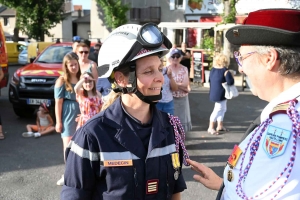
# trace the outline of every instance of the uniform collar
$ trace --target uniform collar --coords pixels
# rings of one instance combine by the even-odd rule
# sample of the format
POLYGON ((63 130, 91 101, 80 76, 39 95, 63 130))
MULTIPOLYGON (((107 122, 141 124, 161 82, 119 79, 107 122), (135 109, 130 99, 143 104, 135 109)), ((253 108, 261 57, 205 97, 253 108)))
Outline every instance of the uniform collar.
MULTIPOLYGON (((139 137, 134 133, 135 131, 129 125, 125 120, 127 116, 126 117, 126 113, 122 109, 120 97, 104 111, 104 115, 103 122, 104 123, 112 127, 117 129, 117 132, 114 137, 116 141, 128 150, 140 158, 142 158, 147 154, 141 141, 139 137), (115 117, 117 112, 117 117, 115 117)), ((157 110, 156 106, 153 106, 152 127, 152 132, 150 137, 148 150, 148 154, 162 142, 166 138, 169 133, 166 128, 170 127, 164 118, 161 112, 157 110)))
POLYGON ((286 102, 295 98, 298 98, 300 95, 300 82, 295 84, 294 85, 285 91, 284 91, 278 95, 278 96, 271 100, 267 106, 263 109, 261 116, 261 121, 263 121, 268 118, 269 118, 269 115, 272 111, 274 107, 281 103, 286 102))

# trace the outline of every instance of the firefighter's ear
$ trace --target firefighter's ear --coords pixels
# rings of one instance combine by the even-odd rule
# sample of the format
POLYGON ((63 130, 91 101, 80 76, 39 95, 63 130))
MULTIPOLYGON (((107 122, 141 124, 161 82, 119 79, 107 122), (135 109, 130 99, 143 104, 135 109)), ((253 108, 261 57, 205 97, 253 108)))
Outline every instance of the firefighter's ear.
POLYGON ((117 71, 115 72, 114 73, 114 77, 115 81, 118 85, 122 87, 126 87, 126 82, 127 84, 126 78, 122 72, 117 71))

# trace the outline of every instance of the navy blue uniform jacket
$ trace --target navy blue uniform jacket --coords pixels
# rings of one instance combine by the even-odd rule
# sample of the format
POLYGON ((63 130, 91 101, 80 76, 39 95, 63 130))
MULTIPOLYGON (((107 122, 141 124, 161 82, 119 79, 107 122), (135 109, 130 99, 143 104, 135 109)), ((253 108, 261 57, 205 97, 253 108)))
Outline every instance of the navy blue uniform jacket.
POLYGON ((66 200, 75 200, 79 199, 86 200, 92 199, 97 200, 166 200, 171 198, 174 193, 182 192, 187 187, 181 173, 176 181, 174 177, 175 170, 172 164, 171 153, 176 152, 174 138, 173 128, 169 122, 169 118, 167 114, 158 110, 153 105, 153 111, 152 132, 150 138, 148 152, 146 150, 141 140, 135 133, 134 129, 126 119, 128 119, 121 106, 120 99, 117 99, 112 105, 86 122, 86 124, 77 131, 73 137, 66 152, 67 157, 65 175, 65 182, 61 194, 61 199, 66 200), (133 166, 126 166, 110 167, 104 166, 105 161, 117 161, 119 160, 133 160, 133 166), (146 194, 147 186, 147 181, 154 181, 158 181, 157 193, 151 194, 146 194))

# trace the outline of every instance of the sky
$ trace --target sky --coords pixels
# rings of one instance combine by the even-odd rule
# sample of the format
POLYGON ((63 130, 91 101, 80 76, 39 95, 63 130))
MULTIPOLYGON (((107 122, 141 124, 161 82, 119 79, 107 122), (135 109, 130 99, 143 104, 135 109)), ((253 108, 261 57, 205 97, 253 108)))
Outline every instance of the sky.
POLYGON ((91 9, 91 0, 71 0, 73 1, 73 5, 82 5, 83 9, 91 9))

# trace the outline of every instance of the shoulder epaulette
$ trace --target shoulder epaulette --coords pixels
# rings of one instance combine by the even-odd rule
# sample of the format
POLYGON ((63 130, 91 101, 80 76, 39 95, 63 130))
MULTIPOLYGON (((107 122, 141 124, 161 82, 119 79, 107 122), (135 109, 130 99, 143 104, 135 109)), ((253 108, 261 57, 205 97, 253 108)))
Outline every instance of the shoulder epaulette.
MULTIPOLYGON (((279 114, 287 114, 287 109, 288 109, 290 105, 290 101, 293 101, 291 100, 284 102, 277 105, 273 108, 271 114, 270 112, 269 116, 271 119, 274 115, 279 114)), ((295 100, 297 101, 297 99, 292 99, 295 100)))

